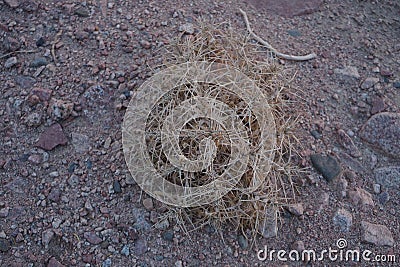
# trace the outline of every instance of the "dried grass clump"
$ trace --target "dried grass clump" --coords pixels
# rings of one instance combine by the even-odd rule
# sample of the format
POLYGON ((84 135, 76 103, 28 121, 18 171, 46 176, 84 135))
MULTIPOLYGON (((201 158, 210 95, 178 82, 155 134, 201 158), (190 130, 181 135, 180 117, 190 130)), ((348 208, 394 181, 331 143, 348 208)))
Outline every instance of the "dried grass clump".
MULTIPOLYGON (((159 97, 148 97, 155 101, 146 115, 144 135, 145 145, 141 145, 135 153, 128 149, 127 163, 131 171, 144 169, 136 177, 147 177, 142 182, 138 182, 147 193, 168 204, 180 203, 170 207, 165 216, 178 222, 187 233, 210 223, 219 230, 227 222, 246 237, 253 240, 257 233, 267 236, 276 231, 278 214, 280 208, 294 198, 294 186, 291 179, 299 173, 298 168, 291 162, 295 138, 291 131, 295 119, 288 115, 290 104, 288 100, 288 75, 284 73, 271 53, 245 36, 235 33, 229 24, 212 25, 199 22, 198 31, 192 35, 183 34, 173 43, 167 47, 164 76, 146 82, 142 87, 142 95, 128 108, 124 123, 123 139, 137 140, 131 133, 140 122, 137 118, 142 108, 141 103, 148 98, 145 91, 155 87, 160 91, 171 86, 170 90, 159 97), (209 197, 209 191, 196 190, 215 182, 222 175, 230 170, 226 183, 216 183, 230 189, 224 191, 216 198, 209 197), (171 196, 165 196, 165 189, 174 190, 179 194, 177 187, 194 188, 186 193, 189 198, 183 198, 176 202, 171 196), (233 115, 240 124, 231 129, 209 118, 227 118, 228 122, 233 115), (187 109, 197 101, 199 111, 203 106, 211 108, 201 116, 193 116, 193 110, 187 109), (155 190, 150 175, 153 171, 166 181, 155 190), (144 162, 134 162, 137 158, 142 156, 150 161, 154 170, 146 170, 144 162), (236 162, 231 159, 235 153, 239 156, 236 162), (223 71, 236 73, 229 76, 223 71), (203 81, 196 81, 197 77, 203 77, 203 81), (243 159, 248 160, 243 169, 243 159), (241 136, 247 141, 241 144, 241 136), (242 85, 243 93, 237 91, 242 85), (232 136, 237 136, 237 140, 232 141, 232 136), (215 77, 223 79, 217 83, 215 77), (258 102, 266 100, 264 106, 258 102), (232 111, 221 111, 224 107, 232 111), (145 150, 145 156, 138 150, 145 150), (241 151, 243 145, 248 148, 241 151), (255 91, 248 91, 252 86, 255 91), (231 165, 237 166, 232 170, 231 165), (207 99, 208 103, 201 103, 207 99), (125 129, 131 127, 130 132, 125 129)), ((136 141, 124 141, 124 151, 127 146, 134 147, 136 141)))
MULTIPOLYGON (((296 122, 296 114, 286 114, 292 111, 292 104, 290 99, 295 99, 289 85, 290 81, 289 76, 277 63, 273 53, 256 43, 251 41, 251 37, 238 34, 233 30, 229 24, 212 25, 204 22, 199 22, 198 31, 193 35, 182 35, 168 47, 165 62, 166 66, 189 62, 196 62, 200 61, 215 62, 228 65, 234 67, 254 81, 257 87, 261 89, 267 99, 269 105, 274 116, 276 129, 276 139, 274 156, 269 173, 265 173, 265 182, 253 192, 243 192, 239 190, 233 190, 215 202, 203 206, 186 208, 172 207, 168 215, 178 221, 187 232, 211 223, 218 229, 226 223, 231 224, 246 237, 253 240, 257 233, 268 236, 266 229, 276 227, 280 209, 294 199, 295 193, 292 178, 298 175, 300 171, 296 164, 292 163, 292 157, 295 153, 293 142, 297 142, 292 130, 296 122)), ((244 187, 248 185, 245 175, 237 187, 244 187)))

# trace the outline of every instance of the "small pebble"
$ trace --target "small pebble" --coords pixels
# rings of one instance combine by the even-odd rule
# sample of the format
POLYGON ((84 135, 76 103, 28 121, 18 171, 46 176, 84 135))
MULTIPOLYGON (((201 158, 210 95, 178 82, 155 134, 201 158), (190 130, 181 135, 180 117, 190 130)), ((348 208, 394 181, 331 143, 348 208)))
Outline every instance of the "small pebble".
POLYGON ((239 246, 243 249, 247 249, 248 245, 248 241, 247 240, 243 235, 239 235, 238 238, 238 242, 239 246))
POLYGON ((6 68, 10 68, 17 64, 18 62, 17 58, 15 57, 12 57, 8 58, 5 62, 4 67, 6 68))
POLYGON ((373 190, 375 194, 379 194, 381 191, 381 185, 379 184, 373 184, 373 190))
POLYGON ((36 68, 38 67, 47 65, 47 61, 46 58, 42 57, 38 57, 36 58, 31 62, 30 66, 36 68))
POLYGON ((113 183, 113 188, 115 193, 120 193, 122 192, 121 187, 121 186, 118 180, 115 180, 113 183))
POLYGON ((174 237, 174 232, 172 231, 165 231, 162 235, 162 237, 164 240, 172 242, 174 237))

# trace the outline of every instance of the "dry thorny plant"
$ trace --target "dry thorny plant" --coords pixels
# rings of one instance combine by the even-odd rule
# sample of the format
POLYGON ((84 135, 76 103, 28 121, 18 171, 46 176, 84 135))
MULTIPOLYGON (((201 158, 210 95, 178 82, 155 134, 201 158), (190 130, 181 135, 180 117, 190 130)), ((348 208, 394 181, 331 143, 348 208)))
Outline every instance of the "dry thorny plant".
MULTIPOLYGON (((294 75, 292 70, 284 69, 278 64, 274 54, 252 40, 250 35, 240 35, 227 23, 216 25, 199 21, 196 32, 192 35, 182 34, 166 48, 164 67, 189 62, 214 62, 228 65, 247 75, 262 90, 272 110, 276 127, 276 140, 274 158, 270 160, 271 168, 265 175, 265 181, 254 191, 238 190, 248 187, 253 175, 251 165, 243 175, 235 188, 219 199, 209 204, 191 208, 170 207, 160 220, 174 220, 187 234, 206 225, 212 225, 216 230, 221 230, 224 225, 232 226, 250 240, 254 242, 258 233, 263 234, 266 227, 277 227, 279 220, 280 210, 294 200, 296 192, 294 180, 302 171, 292 159, 301 157, 294 149, 299 144, 293 132, 297 119, 293 103, 297 97, 290 84, 294 75)), ((213 175, 208 172, 199 172, 195 173, 176 171, 163 154, 159 138, 152 135, 169 110, 177 106, 183 101, 198 95, 205 95, 226 103, 237 111, 237 115, 248 130, 249 142, 255 147, 261 140, 257 128, 258 124, 249 107, 236 95, 215 85, 209 84, 192 85, 188 84, 173 89, 154 107, 149 116, 146 143, 155 168, 162 172, 168 181, 183 186, 200 186, 209 182, 224 171, 230 155, 230 146, 227 134, 219 125, 206 118, 196 119, 187 124, 179 137, 182 153, 190 159, 198 158, 202 150, 200 141, 210 137, 216 145, 217 151, 214 156, 213 175)))

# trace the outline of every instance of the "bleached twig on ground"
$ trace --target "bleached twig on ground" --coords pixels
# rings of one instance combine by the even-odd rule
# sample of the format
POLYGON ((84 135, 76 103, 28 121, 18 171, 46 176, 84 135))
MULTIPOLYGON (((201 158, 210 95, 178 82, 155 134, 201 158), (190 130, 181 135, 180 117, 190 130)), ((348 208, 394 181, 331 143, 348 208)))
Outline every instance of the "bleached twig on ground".
POLYGON ((239 9, 243 16, 246 24, 247 29, 254 39, 255 39, 260 43, 265 46, 277 56, 277 57, 289 60, 300 61, 304 61, 312 59, 316 57, 316 53, 312 53, 304 56, 298 56, 285 54, 278 51, 271 45, 265 40, 260 37, 254 33, 250 25, 246 12, 239 8, 239 9))

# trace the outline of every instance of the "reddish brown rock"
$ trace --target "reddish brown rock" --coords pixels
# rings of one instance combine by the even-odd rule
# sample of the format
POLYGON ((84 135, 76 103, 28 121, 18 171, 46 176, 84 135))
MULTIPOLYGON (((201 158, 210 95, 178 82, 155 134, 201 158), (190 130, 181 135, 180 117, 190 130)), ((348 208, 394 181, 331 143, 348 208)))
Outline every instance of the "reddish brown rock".
POLYGON ((52 90, 43 88, 36 87, 32 89, 31 94, 32 95, 36 95, 39 99, 41 101, 48 101, 50 98, 52 94, 52 90))
POLYGON ((321 0, 282 0, 278 1, 272 0, 247 0, 247 2, 251 4, 258 10, 262 10, 267 11, 271 13, 277 14, 284 17, 290 17, 308 14, 310 14, 319 10, 319 8, 323 1, 321 0))
POLYGON ((39 140, 36 144, 36 146, 48 151, 53 149, 57 146, 60 145, 64 145, 68 143, 67 137, 66 137, 60 124, 56 123, 54 124, 48 128, 40 135, 39 140))
POLYGON ((394 240, 392 234, 389 229, 385 226, 383 225, 375 224, 364 221, 361 222, 362 234, 362 240, 365 242, 373 244, 377 246, 393 246, 394 244, 394 240))
POLYGON ((102 241, 102 239, 93 232, 85 232, 84 235, 85 239, 90 243, 94 245, 100 244, 102 241))
POLYGON ((369 205, 373 206, 374 204, 374 202, 370 193, 361 188, 359 188, 357 187, 354 191, 350 191, 349 193, 349 197, 354 204, 357 205, 359 204, 364 205, 369 205))

